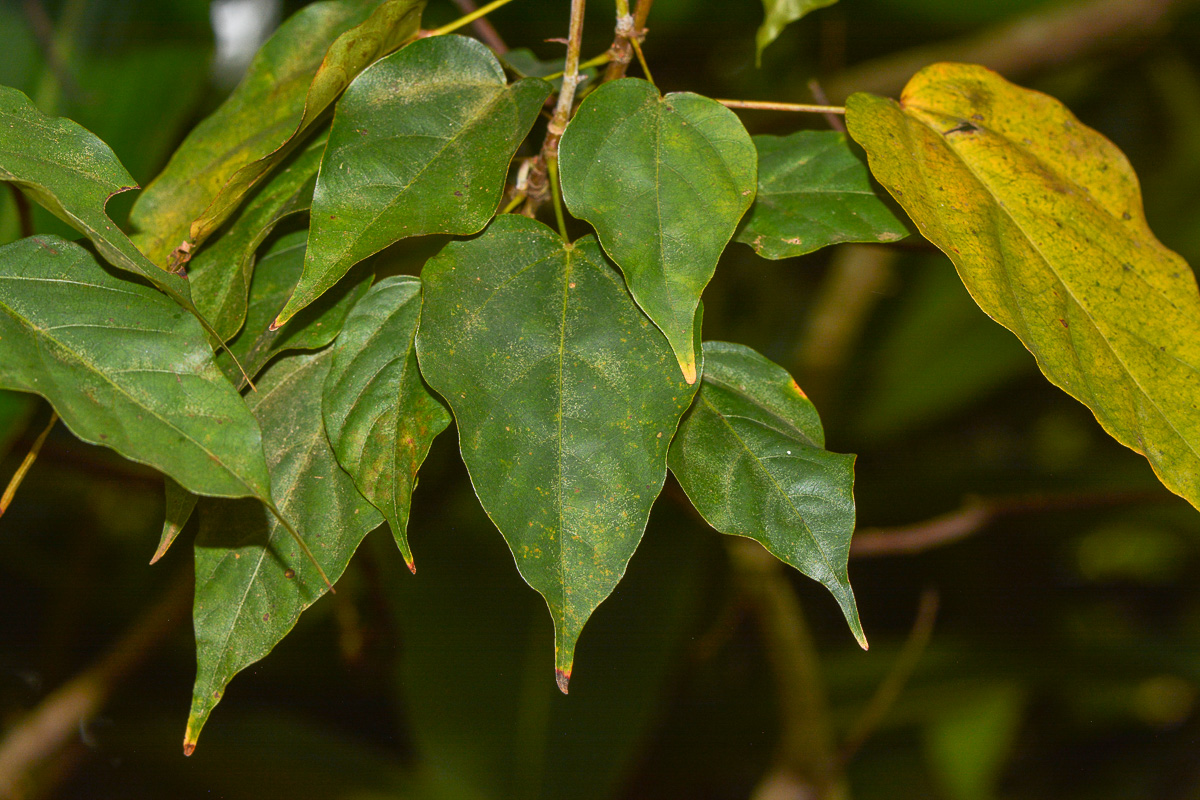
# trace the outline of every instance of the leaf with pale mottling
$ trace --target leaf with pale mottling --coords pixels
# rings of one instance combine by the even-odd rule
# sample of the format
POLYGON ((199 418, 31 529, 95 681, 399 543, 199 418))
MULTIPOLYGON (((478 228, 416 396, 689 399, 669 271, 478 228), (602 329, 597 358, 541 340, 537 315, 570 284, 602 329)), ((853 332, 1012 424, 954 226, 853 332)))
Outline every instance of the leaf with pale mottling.
POLYGON ((847 119, 851 135, 866 149, 873 173, 905 209, 923 234, 949 256, 974 300, 991 317, 1017 335, 1052 382, 1089 407, 1105 430, 1121 443, 1145 455, 1164 485, 1200 508, 1200 293, 1190 266, 1156 239, 1145 219, 1136 175, 1120 150, 1051 97, 1015 86, 984 67, 939 63, 919 72, 907 85, 899 103, 863 93, 850 97, 847 119))
POLYGON ((74 434, 85 441, 110 447, 126 457, 163 471, 191 492, 217 496, 270 498, 270 483, 258 426, 234 388, 215 365, 202 328, 192 315, 149 286, 117 277, 80 246, 55 237, 30 237, 0 248, 0 337, 5 355, 0 361, 0 387, 40 394, 50 402, 74 434))
POLYGON ((563 134, 560 149, 560 169, 563 197, 572 214, 593 224, 604 250, 621 269, 634 300, 666 336, 689 383, 696 381, 694 320, 702 291, 714 274, 719 257, 754 198, 757 155, 752 140, 732 111, 710 99, 689 93, 673 93, 663 97, 652 84, 635 78, 606 83, 586 98, 563 134))
POLYGON ((697 397, 682 422, 670 450, 670 468, 698 512, 719 532, 756 539, 773 555, 826 586, 836 599, 854 635, 865 648, 866 643, 846 569, 855 522, 853 457, 824 450, 824 434, 816 409, 785 370, 746 346, 721 342, 704 343, 704 372, 697 397))
MULTIPOLYGON (((184 743, 186 753, 193 749, 202 728, 234 674, 264 657, 294 626, 300 614, 326 592, 326 586, 283 526, 257 502, 205 500, 199 505, 200 529, 195 542, 196 589, 193 616, 197 646, 197 674, 184 743)), ((338 580, 362 538, 384 520, 356 490, 350 477, 339 467, 325 437, 320 408, 320 393, 333 358, 331 349, 317 353, 287 356, 274 363, 245 401, 263 430, 263 444, 279 509, 293 521, 298 532, 332 582, 338 580)))
POLYGON ((758 254, 769 259, 782 259, 806 254, 830 245, 848 242, 893 242, 908 235, 905 227, 873 191, 865 164, 854 156, 844 133, 832 131, 800 131, 785 137, 762 135, 753 138, 758 154, 758 188, 755 201, 735 239, 753 247, 758 254))
POLYGON ((667 447, 696 387, 685 384, 667 342, 638 308, 592 236, 569 245, 541 223, 517 215, 503 215, 476 239, 448 244, 423 270, 424 302, 416 346, 422 374, 450 405, 458 425, 460 448, 477 495, 510 546, 524 579, 545 597, 556 629, 556 675, 565 692, 578 636, 591 613, 615 587, 642 536, 651 507, 665 480, 667 447))
POLYGON ((419 40, 372 66, 356 79, 338 105, 313 201, 310 243, 303 277, 279 319, 282 324, 332 286, 357 262, 406 237, 436 233, 465 235, 477 233, 498 210, 511 158, 533 125, 551 87, 540 79, 524 79, 509 86, 497 58, 480 42, 460 36, 443 36, 419 40))
POLYGON ((233 213, 248 191, 270 172, 365 67, 416 35, 425 0, 324 0, 305 6, 285 22, 259 50, 241 83, 221 106, 190 133, 161 174, 147 187, 132 210, 130 220, 139 231, 136 241, 156 264, 172 267, 182 262, 233 213))
POLYGON ((417 473, 435 437, 450 424, 450 413, 426 388, 420 375, 415 349, 415 336, 421 313, 421 283, 417 277, 393 276, 380 281, 355 305, 337 339, 333 364, 327 379, 322 401, 326 432, 340 464, 351 475, 361 493, 385 515, 398 546, 410 570, 416 571, 406 532, 412 494, 417 482, 417 473))

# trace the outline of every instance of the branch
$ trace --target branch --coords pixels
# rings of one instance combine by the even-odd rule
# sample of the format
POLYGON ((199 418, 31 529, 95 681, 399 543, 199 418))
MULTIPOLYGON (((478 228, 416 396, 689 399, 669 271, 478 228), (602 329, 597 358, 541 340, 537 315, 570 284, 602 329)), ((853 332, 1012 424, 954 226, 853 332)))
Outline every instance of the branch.
MULTIPOLYGON (((472 28, 476 35, 498 55, 502 55, 508 52, 509 48, 489 20, 485 17, 479 17, 471 22, 472 28)), ((473 0, 452 0, 464 15, 468 15, 476 11, 477 7, 473 0)))
POLYGON ((1168 13, 1195 0, 1086 0, 1041 9, 966 37, 911 49, 860 64, 842 72, 825 83, 830 98, 843 99, 853 92, 864 91, 882 95, 896 95, 916 72, 929 64, 944 61, 960 61, 984 65, 1011 79, 1077 59, 1085 54, 1133 39, 1148 37, 1162 30, 1168 13))
POLYGON ((646 33, 645 25, 653 0, 638 0, 634 9, 631 24, 623 24, 619 18, 616 30, 616 36, 610 50, 611 58, 601 82, 606 82, 624 77, 627 69, 633 57, 634 39, 643 40, 646 33))
POLYGON ((135 671, 176 626, 188 619, 192 596, 190 561, 184 572, 176 576, 167 592, 143 613, 119 640, 94 664, 49 695, 22 721, 12 728, 0 743, 0 797, 22 797, 44 765, 78 737, 80 729, 102 708, 120 681, 135 671))
POLYGON ((1162 502, 1175 496, 1156 490, 1101 491, 1051 495, 1041 494, 989 499, 968 497, 960 509, 913 525, 890 528, 864 528, 855 533, 851 544, 850 557, 866 557, 914 554, 959 541, 981 530, 998 518, 1010 515, 1107 507, 1148 502, 1162 502))

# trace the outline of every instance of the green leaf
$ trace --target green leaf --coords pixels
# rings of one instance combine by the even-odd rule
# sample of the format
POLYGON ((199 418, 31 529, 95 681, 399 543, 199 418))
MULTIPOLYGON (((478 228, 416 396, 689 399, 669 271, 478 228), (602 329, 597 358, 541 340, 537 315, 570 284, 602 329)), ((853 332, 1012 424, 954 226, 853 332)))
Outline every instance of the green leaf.
POLYGON ((160 537, 160 543, 150 561, 152 565, 162 558, 191 518, 200 497, 185 489, 169 477, 164 478, 164 521, 160 537))
POLYGON ((193 493, 230 497, 270 497, 270 484, 258 426, 232 385, 220 373, 196 319, 152 288, 114 276, 81 246, 53 237, 31 237, 0 248, 0 337, 5 353, 0 362, 0 387, 42 394, 54 407, 74 434, 85 441, 110 447, 126 457, 163 471, 193 493))
POLYGON ((511 158, 531 128, 551 88, 547 82, 530 78, 508 86, 500 63, 482 43, 456 35, 422 39, 374 65, 353 83, 338 106, 313 201, 311 243, 302 280, 278 320, 281 325, 335 283, 352 265, 402 238, 433 233, 464 235, 477 233, 497 211, 511 158))
POLYGON ((322 402, 326 431, 339 463, 351 476, 360 492, 383 513, 410 570, 416 572, 406 533, 412 493, 417 483, 417 473, 435 437, 450 424, 450 415, 440 401, 430 394, 422 382, 415 351, 415 336, 421 312, 421 280, 408 276, 392 276, 377 283, 355 306, 337 340, 333 364, 324 391, 322 402))
MULTIPOLYGON (((325 593, 327 587, 291 537, 266 509, 254 502, 204 500, 200 506, 200 528, 195 545, 196 590, 193 616, 197 643, 197 675, 185 739, 185 752, 190 753, 207 719, 235 673, 265 656, 292 629, 301 613, 325 593)), ((338 466, 325 436, 320 409, 320 393, 333 358, 331 349, 317 353, 288 356, 274 363, 245 402, 262 427, 264 448, 279 509, 295 523, 298 532, 330 579, 336 582, 363 537, 384 520, 356 490, 349 476, 338 466)))
POLYGON ((565 131, 559 148, 563 196, 572 214, 592 223, 606 252, 621 269, 634 299, 666 336, 689 383, 696 381, 694 318, 701 293, 713 275, 720 255, 755 194, 756 154, 752 141, 735 114, 711 99, 688 93, 674 93, 662 98, 653 85, 639 79, 624 79, 603 85, 587 97, 565 131))
POLYGON ((780 34, 785 27, 791 23, 797 21, 811 12, 834 4, 838 0, 763 0, 764 12, 764 20, 756 34, 756 64, 760 66, 762 53, 780 34))
POLYGON ((1104 137, 1083 125, 1054 98, 1015 86, 982 67, 940 63, 918 73, 906 87, 900 103, 864 94, 853 95, 848 105, 849 132, 867 149, 873 173, 904 207, 924 236, 949 255, 974 300, 987 314, 1019 336, 1049 380, 1089 407, 1108 434, 1146 457, 1164 485, 1200 508, 1200 295, 1189 265, 1155 238, 1145 220, 1136 176, 1122 153, 1104 137))
POLYGON ((417 34, 423 0, 328 0, 305 6, 285 22, 259 51, 239 86, 219 108, 191 132, 161 174, 145 190, 131 212, 131 221, 139 231, 138 243, 154 263, 173 267, 179 264, 232 214, 251 187, 271 171, 366 66, 417 34))
POLYGON ((756 199, 735 239, 754 248, 759 255, 769 259, 781 259, 806 254, 832 244, 848 242, 890 242, 904 238, 909 232, 873 191, 866 166, 853 154, 844 133, 832 131, 801 131, 785 137, 762 135, 753 138, 758 154, 758 187, 756 199))
POLYGON ((748 347, 722 342, 704 343, 704 372, 697 398, 681 424, 670 450, 670 466, 692 503, 710 525, 722 533, 754 538, 776 557, 826 586, 832 592, 860 646, 867 647, 847 573, 847 563, 855 519, 853 492, 853 457, 824 450, 824 434, 816 409, 787 372, 748 347))
MULTIPOLYGON (((293 290, 303 268, 307 231, 301 230, 283 236, 273 243, 256 267, 249 294, 245 328, 230 342, 229 349, 252 378, 276 355, 289 350, 310 350, 322 348, 335 339, 351 309, 370 287, 374 275, 371 263, 360 265, 344 280, 281 329, 272 329, 271 324, 293 290)), ((222 354, 217 361, 231 380, 238 381, 241 375, 233 361, 222 354)))
POLYGON ((189 265, 188 274, 196 304, 224 341, 228 341, 244 325, 247 301, 257 250, 279 222, 288 216, 308 210, 325 144, 325 137, 320 137, 260 189, 222 235, 198 253, 189 265))
POLYGON ((683 383, 667 343, 637 308, 591 236, 568 245, 543 224, 520 216, 503 215, 477 239, 449 244, 423 268, 425 301, 416 343, 422 374, 450 405, 457 422, 462 456, 482 504, 507 541, 525 580, 545 597, 555 625, 556 675, 564 692, 570 675, 575 643, 588 617, 619 581, 643 533, 649 512, 664 483, 667 447, 695 389, 683 383))
POLYGON ((87 237, 109 263, 145 278, 189 309, 193 309, 187 282, 182 277, 166 272, 152 264, 105 213, 105 205, 112 195, 136 188, 135 182, 106 144, 71 120, 43 115, 23 93, 0 85, 0 180, 15 183, 40 204, 87 237))

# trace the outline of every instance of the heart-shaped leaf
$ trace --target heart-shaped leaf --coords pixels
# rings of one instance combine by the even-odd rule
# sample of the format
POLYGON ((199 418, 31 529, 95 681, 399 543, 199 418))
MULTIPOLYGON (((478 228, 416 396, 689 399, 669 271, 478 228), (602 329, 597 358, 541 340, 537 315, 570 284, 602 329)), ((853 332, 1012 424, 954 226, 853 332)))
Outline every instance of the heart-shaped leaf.
POLYGON ((188 265, 188 276, 197 306, 225 342, 236 334, 245 321, 248 294, 253 273, 256 251, 280 221, 290 215, 308 210, 325 144, 325 137, 320 137, 262 186, 221 236, 200 251, 188 265))
POLYGON ((5 356, 0 361, 0 386, 43 395, 54 407, 74 434, 87 442, 108 446, 130 459, 156 467, 193 493, 230 497, 270 497, 270 483, 258 426, 235 390, 216 367, 202 329, 194 317, 150 287, 114 276, 81 246, 53 237, 31 237, 0 248, 0 334, 5 356))
MULTIPOLYGON (((270 513, 255 502, 205 500, 199 505, 200 528, 195 545, 196 590, 193 616, 197 643, 197 674, 184 743, 185 753, 191 753, 202 728, 234 674, 263 657, 293 628, 300 614, 326 592, 326 586, 293 539, 270 513)), ((246 401, 263 430, 263 447, 273 476, 278 508, 294 522, 300 536, 331 580, 337 581, 364 536, 384 520, 356 490, 350 477, 338 466, 325 436, 320 410, 321 392, 332 358, 332 349, 317 353, 287 356, 274 363, 246 401)))
POLYGON ((769 259, 779 259, 802 255, 833 244, 848 242, 891 242, 905 237, 908 231, 873 191, 866 166, 853 154, 844 133, 832 131, 800 131, 785 137, 762 135, 753 138, 758 154, 758 187, 756 199, 735 239, 754 248, 759 255, 769 259))
POLYGON ((88 131, 69 119, 45 116, 18 90, 0 85, 0 181, 13 182, 47 209, 87 237, 103 257, 115 266, 142 276, 190 310, 194 310, 186 279, 158 268, 143 255, 105 212, 106 203, 113 195, 136 188, 136 183, 108 146, 88 131))
POLYGON ((939 63, 919 72, 908 84, 899 103, 865 94, 851 96, 847 118, 852 136, 867 149, 872 171, 907 211, 924 236, 950 256, 972 297, 987 314, 1018 336, 1049 380, 1089 407, 1105 430, 1121 443, 1145 455, 1164 484, 1200 509, 1200 293, 1190 266, 1155 238, 1144 217, 1136 175, 1118 147, 1080 122, 1054 98, 1013 85, 984 67, 939 63))
POLYGON ((715 271, 718 259, 752 200, 756 189, 756 154, 753 142, 734 113, 710 99, 686 92, 661 96, 653 85, 639 79, 624 79, 605 84, 588 96, 564 132, 559 149, 563 197, 572 214, 592 223, 606 252, 621 269, 634 299, 666 336, 689 383, 696 381, 694 320, 701 293, 715 271))
POLYGON ((377 283, 355 306, 337 340, 333 362, 322 399, 326 431, 339 463, 350 474, 361 493, 383 513, 410 570, 416 571, 406 532, 412 492, 416 485, 418 471, 434 438, 450 424, 450 413, 425 387, 420 375, 415 349, 415 336, 421 313, 421 282, 413 276, 392 276, 377 283))
POLYGON ((423 0, 326 0, 305 6, 285 22, 260 49, 240 84, 222 105, 191 132, 160 175, 148 186, 132 209, 130 220, 140 232, 137 242, 156 264, 173 267, 179 264, 232 214, 251 187, 271 171, 363 69, 417 34, 423 0))
POLYGON ((722 342, 704 343, 704 373, 695 402, 682 421, 670 451, 670 468, 697 510, 719 532, 757 539, 770 553, 826 586, 833 594, 860 645, 867 647, 847 573, 850 543, 855 524, 853 492, 853 457, 824 450, 824 434, 816 409, 787 372, 748 347, 722 342))
POLYGON ((528 133, 551 88, 547 82, 528 78, 509 86, 497 58, 479 41, 454 35, 419 40, 371 67, 355 80, 338 105, 313 202, 310 245, 301 282, 278 319, 280 325, 338 281, 352 265, 405 237, 435 233, 466 235, 479 232, 498 209, 508 168, 516 149, 528 133))
MULTIPOLYGON (((252 378, 276 355, 289 350, 312 350, 326 346, 337 336, 349 312, 370 287, 374 274, 371 264, 361 264, 344 280, 281 329, 272 329, 271 324, 295 287, 303 269, 307 231, 302 230, 284 235, 274 242, 256 266, 250 288, 245 328, 229 343, 229 350, 252 378)), ((221 354, 217 362, 233 382, 239 382, 240 374, 232 360, 221 354)))
POLYGON ((460 448, 477 495, 510 546, 524 579, 545 597, 556 631, 556 673, 561 690, 567 691, 575 643, 588 617, 619 581, 643 533, 652 504, 664 485, 667 447, 695 389, 683 382, 667 342, 637 307, 591 236, 569 245, 542 224, 518 215, 503 215, 474 240, 450 243, 423 268, 424 304, 416 345, 422 374, 450 405, 458 425, 460 448))

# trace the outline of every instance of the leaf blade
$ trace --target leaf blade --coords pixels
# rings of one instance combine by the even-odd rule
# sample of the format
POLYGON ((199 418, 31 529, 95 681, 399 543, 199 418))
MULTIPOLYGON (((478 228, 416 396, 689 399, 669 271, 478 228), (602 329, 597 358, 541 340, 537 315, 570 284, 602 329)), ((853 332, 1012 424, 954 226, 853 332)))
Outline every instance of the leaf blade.
POLYGON ((1146 457, 1163 484, 1200 509, 1200 431, 1196 411, 1200 388, 1200 296, 1190 267, 1156 239, 1146 223, 1136 176, 1122 153, 1107 139, 1083 125, 1054 98, 1012 85, 982 67, 939 63, 915 75, 898 103, 860 94, 847 103, 850 132, 867 150, 873 172, 904 207, 924 235, 950 257, 975 301, 988 315, 1017 335, 1050 381, 1087 406, 1110 436, 1146 457))
POLYGON ((836 599, 854 635, 865 650, 866 644, 847 572, 851 536, 856 523, 853 496, 853 456, 825 451, 823 430, 815 408, 787 372, 748 347, 723 342, 704 343, 705 370, 696 400, 682 421, 670 451, 670 467, 693 504, 709 524, 722 533, 753 538, 781 560, 826 586, 836 599))
POLYGON ((834 4, 838 0, 763 0, 764 12, 764 20, 756 33, 756 64, 760 66, 762 53, 780 34, 791 23, 797 21, 811 12, 834 4))

